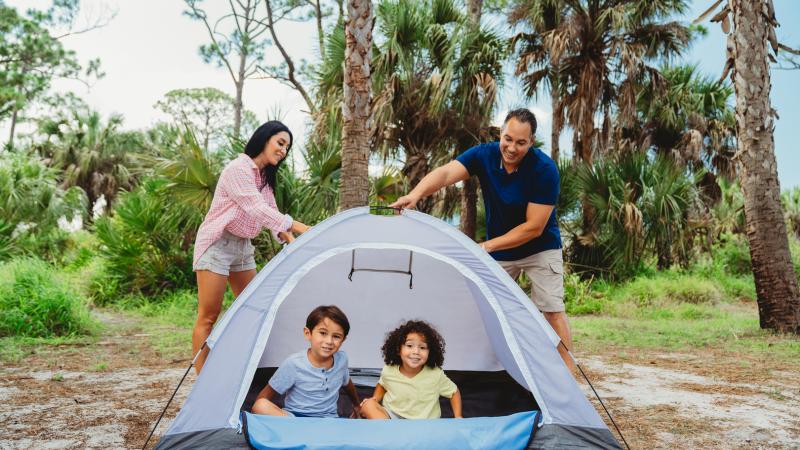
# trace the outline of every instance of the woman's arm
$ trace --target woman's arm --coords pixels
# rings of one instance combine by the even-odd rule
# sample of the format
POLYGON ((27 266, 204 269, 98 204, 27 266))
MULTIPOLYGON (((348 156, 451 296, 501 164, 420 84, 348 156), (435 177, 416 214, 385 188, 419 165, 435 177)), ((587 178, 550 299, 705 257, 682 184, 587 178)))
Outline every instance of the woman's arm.
POLYGON ((462 413, 462 401, 460 393, 457 389, 450 399, 450 402, 455 419, 456 418, 463 418, 462 413))
POLYGON ((286 224, 289 217, 278 210, 276 206, 268 203, 257 188, 252 172, 252 168, 234 164, 227 167, 220 178, 219 183, 229 198, 250 216, 254 218, 263 227, 268 228, 277 232, 290 231, 293 224, 286 224))

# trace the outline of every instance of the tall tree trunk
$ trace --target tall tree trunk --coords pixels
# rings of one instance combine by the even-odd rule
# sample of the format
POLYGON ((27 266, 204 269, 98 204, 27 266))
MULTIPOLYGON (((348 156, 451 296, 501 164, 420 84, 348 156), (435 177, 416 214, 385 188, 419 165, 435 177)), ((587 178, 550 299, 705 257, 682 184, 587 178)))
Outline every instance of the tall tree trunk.
POLYGON ((19 109, 15 107, 12 114, 10 128, 10 132, 8 142, 8 147, 9 149, 13 147, 13 143, 15 134, 15 129, 18 118, 18 113, 19 109))
POLYGON ((763 1, 731 0, 730 4, 733 13, 734 81, 736 96, 736 112, 738 151, 740 163, 740 180, 744 194, 746 226, 750 249, 761 327, 784 332, 800 333, 800 292, 790 256, 787 233, 780 201, 780 190, 773 140, 774 114, 769 97, 771 88, 770 71, 766 43, 772 25, 768 23, 762 13, 763 1))
POLYGON ((368 163, 370 147, 370 121, 371 117, 370 96, 370 70, 374 16, 371 0, 350 0, 347 4, 348 17, 345 28, 346 40, 344 78, 344 100, 342 106, 343 117, 342 162, 340 197, 340 210, 367 205, 369 201, 369 186, 368 163))
POLYGON ((551 132, 551 159, 558 163, 560 156, 560 146, 559 141, 564 123, 563 108, 562 108, 559 94, 554 81, 551 85, 551 101, 553 118, 551 132))
POLYGON ((463 182, 461 193, 460 230, 471 239, 476 240, 477 222, 477 203, 478 197, 477 193, 478 185, 477 179, 473 176, 463 182))
MULTIPOLYGON (((401 171, 408 181, 409 186, 417 186, 422 179, 429 173, 430 169, 427 153, 423 150, 418 149, 411 145, 403 145, 406 149, 406 161, 401 171)), ((416 206, 416 209, 425 213, 430 213, 433 208, 433 200, 434 194, 419 201, 416 206)))
POLYGON ((244 86, 247 57, 247 53, 243 53, 240 57, 240 63, 238 77, 235 81, 235 90, 236 88, 234 107, 234 128, 233 133, 236 138, 240 138, 240 134, 243 106, 243 90, 244 86))
POLYGON ((482 8, 483 0, 468 0, 468 9, 470 22, 474 25, 479 25, 480 23, 482 12, 482 8))
MULTIPOLYGON (((477 227, 477 201, 478 197, 477 193, 478 185, 477 178, 473 176, 464 181, 460 194, 461 198, 460 221, 460 230, 471 239, 475 240, 477 227)), ((470 22, 473 27, 479 27, 482 13, 482 8, 483 0, 468 0, 468 8, 470 22)), ((462 152, 468 149, 471 145, 470 143, 460 143, 459 150, 462 152)), ((479 109, 476 106, 475 110, 479 109)))

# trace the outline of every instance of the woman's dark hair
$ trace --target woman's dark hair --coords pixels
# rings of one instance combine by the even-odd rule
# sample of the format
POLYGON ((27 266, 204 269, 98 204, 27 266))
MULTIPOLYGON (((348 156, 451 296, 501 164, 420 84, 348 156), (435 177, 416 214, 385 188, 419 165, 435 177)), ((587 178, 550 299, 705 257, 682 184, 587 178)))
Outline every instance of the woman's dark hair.
POLYGON ((402 361, 400 355, 400 347, 405 344, 407 337, 410 333, 416 333, 424 337, 429 349, 429 355, 426 365, 431 368, 442 367, 444 360, 445 346, 445 342, 441 335, 430 325, 423 321, 415 321, 411 320, 403 324, 388 334, 381 349, 383 355, 384 361, 387 365, 402 365, 402 361))
POLYGON ((344 332, 345 337, 348 335, 350 328, 349 322, 346 316, 342 310, 336 306, 332 305, 320 306, 314 309, 308 316, 306 322, 306 327, 311 331, 321 322, 326 318, 341 326, 344 332))
MULTIPOLYGON (((251 158, 256 158, 264 149, 266 145, 273 136, 280 132, 287 132, 291 138, 287 150, 287 157, 293 142, 293 136, 288 127, 279 121, 268 121, 260 126, 253 134, 246 145, 244 153, 251 158)), ((268 185, 275 191, 276 175, 279 168, 285 158, 275 166, 268 165, 261 169, 262 182, 268 185)), ((265 186, 258 186, 259 190, 265 186)))

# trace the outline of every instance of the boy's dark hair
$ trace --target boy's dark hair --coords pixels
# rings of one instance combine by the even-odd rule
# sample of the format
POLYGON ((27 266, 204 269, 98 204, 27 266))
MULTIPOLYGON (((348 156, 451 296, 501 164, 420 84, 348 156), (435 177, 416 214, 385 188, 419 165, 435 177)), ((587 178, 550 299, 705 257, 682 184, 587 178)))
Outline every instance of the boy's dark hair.
POLYGON ((526 108, 521 108, 510 111, 503 122, 504 126, 509 120, 513 118, 522 123, 528 123, 531 129, 531 135, 534 136, 537 128, 537 123, 535 115, 531 111, 526 108))
POLYGON ((429 355, 426 365, 431 368, 442 367, 444 360, 445 346, 445 342, 441 335, 430 325, 423 321, 415 321, 411 320, 403 324, 388 334, 384 343, 381 349, 383 355, 384 361, 387 365, 402 365, 402 361, 400 355, 400 348, 404 344, 409 333, 416 333, 424 336, 426 342, 429 350, 429 355))
POLYGON ((343 328, 345 337, 348 335, 350 329, 350 325, 346 315, 341 309, 333 305, 326 306, 319 306, 312 311, 308 316, 306 322, 306 327, 311 331, 321 322, 326 318, 329 319, 343 328))

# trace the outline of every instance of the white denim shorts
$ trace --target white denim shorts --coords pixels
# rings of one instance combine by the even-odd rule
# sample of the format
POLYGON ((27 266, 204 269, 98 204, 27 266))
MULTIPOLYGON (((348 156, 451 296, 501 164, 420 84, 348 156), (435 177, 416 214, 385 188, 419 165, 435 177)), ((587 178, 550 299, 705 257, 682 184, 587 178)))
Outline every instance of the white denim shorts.
POLYGON ((209 247, 201 256, 193 267, 193 271, 206 270, 222 275, 227 276, 232 272, 239 272, 256 269, 254 254, 255 248, 249 239, 236 236, 225 230, 222 236, 209 247))
POLYGON ((519 260, 511 261, 497 261, 515 281, 523 270, 531 281, 531 298, 539 310, 543 312, 565 312, 564 296, 562 248, 544 251, 519 260))

